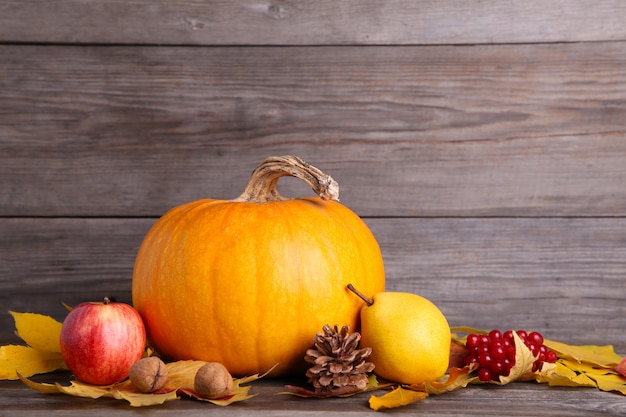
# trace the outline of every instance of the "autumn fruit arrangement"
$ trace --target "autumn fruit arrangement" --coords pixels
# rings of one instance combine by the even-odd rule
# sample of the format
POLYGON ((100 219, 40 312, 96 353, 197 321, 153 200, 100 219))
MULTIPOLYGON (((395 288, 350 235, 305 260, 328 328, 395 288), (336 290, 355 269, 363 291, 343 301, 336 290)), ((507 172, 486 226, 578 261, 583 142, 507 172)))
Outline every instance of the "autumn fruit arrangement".
POLYGON ((384 291, 385 279, 382 256, 376 239, 361 218, 338 201, 338 185, 334 179, 294 156, 268 157, 254 171, 242 194, 234 200, 199 200, 173 208, 161 217, 148 232, 139 248, 134 267, 132 285, 132 303, 144 320, 151 343, 158 352, 170 358, 181 359, 191 358, 222 363, 235 375, 262 373, 278 364, 271 374, 277 376, 303 373, 306 366, 303 356, 314 334, 326 323, 341 323, 356 329, 361 302, 345 287, 349 281, 368 294, 384 291), (278 192, 277 183, 282 176, 293 176, 306 182, 318 197, 287 199, 278 192))
POLYGON ((0 346, 0 379, 19 379, 34 390, 92 398, 109 397, 128 401, 131 406, 156 405, 185 396, 223 406, 252 398, 248 384, 264 377, 306 376, 307 386, 286 385, 284 394, 315 398, 344 397, 380 389, 388 392, 370 397, 369 406, 376 410, 398 407, 473 384, 506 384, 518 380, 531 380, 558 386, 590 386, 626 394, 626 362, 608 346, 572 346, 545 339, 538 331, 486 330, 450 326, 444 314, 429 300, 414 293, 385 291, 385 274, 379 245, 362 219, 338 201, 338 184, 329 176, 293 155, 265 159, 254 171, 242 194, 233 200, 202 199, 173 208, 156 221, 143 240, 136 257, 132 280, 132 305, 110 301, 82 303, 71 309, 62 323, 43 315, 13 312, 17 333, 28 346, 0 346), (287 199, 278 192, 277 183, 282 176, 293 176, 306 182, 318 197, 287 199), (76 378, 68 384, 34 382, 30 376, 68 368, 76 378))

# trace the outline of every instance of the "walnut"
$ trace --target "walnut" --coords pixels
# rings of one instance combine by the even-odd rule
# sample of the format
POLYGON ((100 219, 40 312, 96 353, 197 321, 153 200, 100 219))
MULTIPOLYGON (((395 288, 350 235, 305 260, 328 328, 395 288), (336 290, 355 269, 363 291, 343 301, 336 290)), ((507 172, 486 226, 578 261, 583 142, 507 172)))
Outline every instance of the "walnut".
POLYGON ((209 362, 201 367, 198 371, 195 377, 194 384, 195 391, 198 396, 208 399, 218 399, 226 397, 232 393, 234 385, 233 379, 230 373, 222 364, 215 362, 209 362))
POLYGON ((141 359, 131 366, 129 377, 133 385, 142 392, 149 393, 162 389, 167 382, 168 374, 167 368, 162 360, 155 356, 154 356, 141 359))

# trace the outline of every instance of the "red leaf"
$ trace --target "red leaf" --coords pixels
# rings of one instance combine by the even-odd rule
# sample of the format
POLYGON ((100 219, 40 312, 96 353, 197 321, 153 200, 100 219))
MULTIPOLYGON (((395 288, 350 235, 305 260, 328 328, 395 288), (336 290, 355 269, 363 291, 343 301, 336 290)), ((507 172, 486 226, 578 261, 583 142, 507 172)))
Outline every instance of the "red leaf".
POLYGON ((450 356, 449 367, 447 373, 448 373, 454 368, 461 368, 465 367, 466 363, 465 362, 466 358, 469 354, 468 350, 465 346, 453 341, 451 344, 450 352, 450 356))
POLYGON ((626 377, 626 357, 613 369, 617 372, 624 377, 626 377))

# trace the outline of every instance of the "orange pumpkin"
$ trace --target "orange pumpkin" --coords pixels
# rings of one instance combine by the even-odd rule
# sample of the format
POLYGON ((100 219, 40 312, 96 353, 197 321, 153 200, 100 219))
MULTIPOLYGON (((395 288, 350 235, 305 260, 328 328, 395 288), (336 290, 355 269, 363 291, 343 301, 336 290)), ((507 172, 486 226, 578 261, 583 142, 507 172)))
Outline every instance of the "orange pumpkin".
POLYGON ((371 296, 384 290, 384 268, 379 247, 372 233, 361 219, 338 201, 338 185, 333 179, 295 156, 267 158, 254 172, 242 196, 232 201, 206 199, 188 203, 172 209, 156 222, 146 236, 136 256, 132 286, 133 304, 143 317, 151 343, 159 353, 176 360, 189 359, 221 362, 235 375, 247 375, 264 372, 278 364, 272 375, 276 376, 304 371, 304 352, 311 346, 313 337, 326 324, 349 325, 352 330, 359 330, 358 315, 363 302, 345 287, 350 282, 371 296), (305 180, 320 197, 286 199, 277 192, 277 180, 286 174, 305 180))

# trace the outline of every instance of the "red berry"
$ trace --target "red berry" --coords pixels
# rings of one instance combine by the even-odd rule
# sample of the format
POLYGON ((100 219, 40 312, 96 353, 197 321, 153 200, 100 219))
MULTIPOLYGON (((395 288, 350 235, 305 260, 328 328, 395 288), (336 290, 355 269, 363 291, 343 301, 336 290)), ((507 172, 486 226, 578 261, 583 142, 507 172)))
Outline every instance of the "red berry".
POLYGON ((476 347, 479 345, 480 339, 478 335, 474 334, 470 334, 467 336, 466 345, 467 347, 472 348, 476 347))
POLYGON ((500 339, 502 338, 502 334, 499 329, 494 329, 489 332, 489 336, 492 341, 495 340, 500 339))
POLYGON ((528 341, 538 346, 539 346, 543 345, 544 339, 542 335, 538 332, 532 331, 534 332, 529 333, 528 336, 528 341))
MULTIPOLYGON (((514 334, 512 330, 501 332, 497 329, 493 329, 487 334, 468 334, 466 344, 469 353, 465 361, 467 365, 477 363, 477 371, 480 381, 485 382, 492 380, 497 381, 500 376, 508 376, 515 365, 516 353, 514 334)), ((554 363, 557 359, 557 354, 542 344, 545 338, 538 332, 528 332, 524 330, 519 330, 515 332, 536 358, 532 366, 532 371, 540 370, 544 362, 554 363)))
POLYGON ((507 356, 505 349, 501 346, 491 346, 493 347, 489 350, 493 358, 496 359, 500 360, 504 360, 507 356))
POLYGON ((504 369, 504 365, 503 361, 496 360, 492 360, 490 366, 490 370, 492 371, 492 375, 495 376, 502 374, 502 373, 504 369))
POLYGON ((491 356, 487 353, 482 353, 478 358, 478 362, 480 366, 485 368, 489 368, 492 361, 492 360, 491 356))
POLYGON ((476 363, 478 362, 478 358, 476 356, 470 355, 465 358, 465 364, 468 365, 473 364, 471 363, 476 363))
POLYGON ((540 347, 532 343, 528 343, 527 346, 528 348, 531 352, 533 356, 538 356, 540 352, 539 348, 540 347))
POLYGON ((490 345, 490 349, 493 349, 497 347, 503 347, 504 345, 504 341, 501 339, 492 339, 490 345))
POLYGON ((509 360, 514 363, 515 361, 516 354, 516 350, 515 346, 514 346, 510 345, 512 346, 507 347, 506 353, 509 360))
POLYGON ((480 368, 478 372, 478 376, 479 380, 483 382, 487 382, 491 380, 492 379, 492 375, 489 369, 484 368, 480 368))
POLYGON ((511 368, 513 367, 513 363, 508 359, 505 359, 503 362, 504 368, 502 372, 503 377, 504 376, 508 376, 510 373, 511 368))

